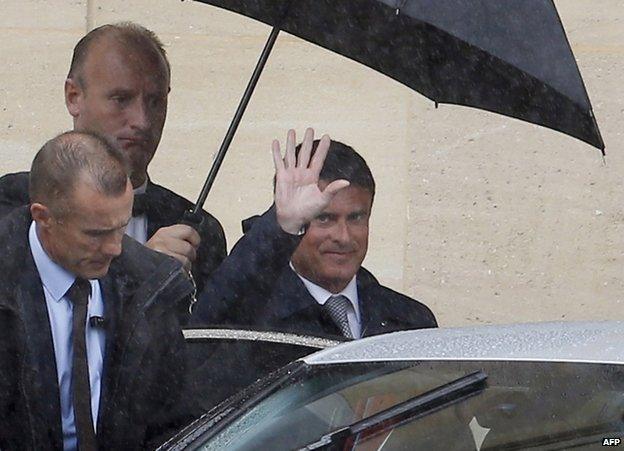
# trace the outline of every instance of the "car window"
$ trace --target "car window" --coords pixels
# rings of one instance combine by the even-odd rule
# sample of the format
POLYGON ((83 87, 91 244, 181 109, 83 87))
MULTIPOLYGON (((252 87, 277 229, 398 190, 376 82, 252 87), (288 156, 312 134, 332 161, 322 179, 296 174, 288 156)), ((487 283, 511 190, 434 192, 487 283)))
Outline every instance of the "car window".
POLYGON ((461 449, 485 449, 501 447, 522 449, 538 445, 547 447, 555 443, 563 447, 600 445, 603 438, 621 437, 624 430, 622 419, 624 412, 624 370, 621 365, 545 362, 500 362, 425 361, 405 362, 367 363, 311 366, 247 411, 213 437, 208 432, 196 443, 200 449, 213 450, 291 449, 304 446, 335 430, 367 417, 474 371, 481 370, 488 374, 488 387, 482 394, 427 416, 395 427, 362 441, 354 440, 352 449, 364 450, 461 449))
POLYGON ((312 337, 305 337, 276 333, 266 333, 250 330, 224 329, 190 329, 185 331, 187 346, 187 362, 189 387, 202 411, 207 411, 257 380, 293 361, 338 342, 312 337), (238 356, 234 360, 231 356, 238 356))

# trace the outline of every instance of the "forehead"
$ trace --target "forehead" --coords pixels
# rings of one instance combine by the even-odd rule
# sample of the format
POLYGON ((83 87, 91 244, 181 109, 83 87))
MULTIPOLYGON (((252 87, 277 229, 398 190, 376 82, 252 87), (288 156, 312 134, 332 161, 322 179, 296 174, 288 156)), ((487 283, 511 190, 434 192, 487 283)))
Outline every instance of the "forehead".
MULTIPOLYGON (((336 193, 329 205, 324 211, 327 213, 346 214, 358 211, 370 211, 372 204, 372 194, 366 189, 355 185, 351 185, 336 193)), ((328 182, 320 180, 319 187, 323 190, 328 184, 328 182)))
POLYGON ((150 82, 154 85, 154 89, 168 89, 169 77, 165 60, 158 50, 152 47, 145 47, 135 43, 125 43, 119 39, 111 36, 103 36, 91 43, 82 68, 82 74, 87 84, 96 77, 99 82, 117 83, 121 84, 131 82, 150 82))
POLYGON ((128 220, 131 214, 132 202, 133 194, 131 185, 129 181, 127 182, 126 189, 123 193, 117 196, 110 196, 103 193, 96 189, 93 184, 84 174, 80 178, 69 197, 68 202, 70 209, 69 219, 80 224, 82 228, 97 229, 108 229, 120 227, 128 220))

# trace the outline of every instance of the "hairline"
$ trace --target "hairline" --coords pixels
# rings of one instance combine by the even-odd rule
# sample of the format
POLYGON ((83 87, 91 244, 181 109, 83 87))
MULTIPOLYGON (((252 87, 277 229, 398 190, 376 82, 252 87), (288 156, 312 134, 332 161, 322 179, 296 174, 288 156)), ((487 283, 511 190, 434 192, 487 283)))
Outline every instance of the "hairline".
MULTIPOLYGON (((359 183, 350 181, 348 187, 346 188, 351 187, 358 188, 367 192, 371 197, 371 207, 372 205, 374 200, 375 194, 375 192, 369 187, 363 185, 359 183)), ((323 183, 327 185, 337 180, 341 179, 337 178, 330 180, 326 178, 319 178, 318 183, 319 184, 323 183)))
POLYGON ((74 205, 67 205, 73 202, 77 190, 81 183, 87 184, 93 190, 107 197, 116 197, 126 192, 129 178, 128 164, 125 155, 111 144, 103 137, 96 133, 88 131, 67 131, 46 142, 34 158, 29 177, 29 194, 32 202, 40 203, 47 206, 56 217, 65 217, 72 209, 74 205), (89 161, 89 151, 82 150, 84 146, 94 146, 96 152, 103 152, 107 155, 97 157, 102 163, 102 158, 108 161, 106 168, 114 171, 121 170, 125 176, 126 183, 122 189, 119 179, 119 189, 115 188, 117 185, 110 176, 120 177, 120 173, 111 174, 107 171, 98 172, 94 168, 93 163, 89 161), (72 168, 76 172, 66 179, 53 172, 59 168, 53 169, 58 164, 60 152, 69 152, 69 156, 65 163, 65 170, 70 170, 72 164, 79 165, 72 168), (43 181, 52 184, 53 193, 45 192, 40 185, 43 177, 43 181), (59 189, 57 183, 66 181, 65 188, 59 189), (33 187, 33 179, 38 180, 33 187), (43 164, 47 162, 50 166, 43 164), (71 164, 67 162, 73 160, 71 164))
MULTIPOLYGON (((105 39, 110 39, 119 44, 122 44, 122 48, 143 51, 150 51, 159 57, 160 62, 159 66, 164 65, 164 67, 159 67, 160 72, 167 76, 167 85, 170 85, 171 73, 171 67, 165 51, 164 46, 155 34, 148 29, 132 22, 120 22, 122 23, 109 24, 103 25, 91 31, 80 40, 92 33, 96 34, 85 44, 83 51, 83 55, 74 65, 74 60, 76 57, 76 47, 74 50, 67 79, 75 81, 82 89, 86 90, 87 84, 85 73, 85 68, 92 52, 95 46, 105 39), (141 38, 141 41, 129 39, 133 33, 141 38), (148 36, 152 33, 153 37, 148 36)), ((143 59, 149 56, 140 54, 143 59)))

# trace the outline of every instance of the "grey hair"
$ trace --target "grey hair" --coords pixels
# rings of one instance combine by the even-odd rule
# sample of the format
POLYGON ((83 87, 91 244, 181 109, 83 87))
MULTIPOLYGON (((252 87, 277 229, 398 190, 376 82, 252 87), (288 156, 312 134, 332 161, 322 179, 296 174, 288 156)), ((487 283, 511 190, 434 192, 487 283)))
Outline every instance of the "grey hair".
POLYGON ((125 157, 121 152, 102 137, 92 132, 76 131, 68 131, 46 142, 36 155, 31 166, 29 181, 29 192, 31 202, 37 202, 46 205, 56 216, 62 216, 67 213, 69 201, 80 177, 86 176, 96 190, 108 196, 119 196, 125 192, 128 180, 129 166, 125 157))

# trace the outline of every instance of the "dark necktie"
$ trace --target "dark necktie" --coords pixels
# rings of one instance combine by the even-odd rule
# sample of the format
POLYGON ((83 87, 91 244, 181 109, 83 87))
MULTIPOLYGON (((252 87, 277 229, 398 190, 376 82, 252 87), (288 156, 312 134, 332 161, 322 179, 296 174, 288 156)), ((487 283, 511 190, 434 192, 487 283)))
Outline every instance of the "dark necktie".
POLYGON ((97 449, 91 406, 90 384, 85 332, 88 300, 91 288, 89 281, 81 278, 77 278, 66 294, 73 303, 72 334, 72 342, 73 348, 71 389, 78 443, 78 450, 83 451, 96 451, 97 449))
POLYGON ((334 322, 338 327, 344 337, 353 338, 353 336, 348 322, 347 311, 348 310, 350 301, 343 295, 334 295, 329 298, 324 305, 324 308, 334 322))
POLYGON ((148 213, 148 199, 145 193, 135 194, 134 199, 132 212, 132 216, 134 217, 146 214, 148 213))

